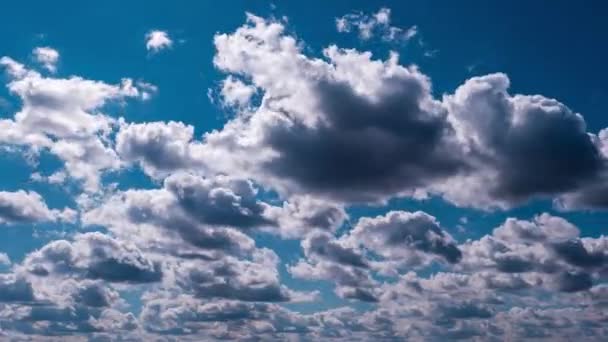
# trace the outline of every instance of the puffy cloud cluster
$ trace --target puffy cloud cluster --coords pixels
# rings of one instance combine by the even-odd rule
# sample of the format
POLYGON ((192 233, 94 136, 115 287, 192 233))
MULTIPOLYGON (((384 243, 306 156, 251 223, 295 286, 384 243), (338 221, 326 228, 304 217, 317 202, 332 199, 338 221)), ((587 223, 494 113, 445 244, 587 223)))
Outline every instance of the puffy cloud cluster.
POLYGON ((241 173, 285 194, 308 192, 317 196, 347 203, 383 201, 394 196, 420 196, 438 195, 457 205, 487 209, 508 208, 536 198, 555 199, 557 205, 564 208, 583 206, 601 207, 606 170, 606 157, 602 151, 602 134, 587 133, 583 117, 556 100, 537 95, 513 95, 508 92, 510 78, 500 73, 472 78, 439 101, 432 96, 430 79, 414 66, 406 67, 398 64, 398 56, 393 52, 386 61, 372 59, 371 53, 330 46, 324 50, 324 58, 312 58, 303 54, 301 44, 285 32, 283 24, 249 15, 247 24, 231 34, 218 34, 215 38, 216 49, 215 64, 222 71, 248 79, 262 95, 260 106, 229 121, 222 130, 207 133, 203 139, 201 150, 207 165, 218 172, 241 173))
POLYGON ((259 190, 251 181, 227 176, 217 176, 213 178, 204 178, 188 173, 175 173, 164 180, 163 189, 145 190, 130 190, 113 195, 101 206, 86 213, 83 218, 85 224, 93 225, 97 224, 106 226, 127 237, 134 232, 149 232, 139 237, 149 244, 175 236, 194 246, 224 249, 249 250, 253 242, 244 232, 262 231, 289 238, 297 238, 316 230, 332 232, 338 228, 347 217, 342 207, 305 197, 295 197, 290 201, 285 201, 282 206, 273 205, 260 200, 257 195, 259 190))
POLYGON ((8 57, 1 57, 0 66, 4 67, 11 79, 7 88, 22 100, 22 106, 12 119, 0 119, 0 143, 25 148, 35 153, 48 152, 63 161, 66 171, 72 178, 82 182, 87 191, 94 191, 98 189, 100 172, 119 168, 121 163, 109 140, 109 136, 116 122, 114 118, 99 112, 110 101, 121 101, 127 98, 140 97, 142 92, 135 87, 131 79, 123 79, 119 85, 112 85, 97 81, 88 80, 74 76, 66 79, 45 77, 8 57))
POLYGON ((502 225, 494 230, 493 234, 485 236, 479 240, 467 242, 462 247, 464 257, 460 266, 465 269, 497 271, 516 276, 524 280, 522 286, 538 285, 563 292, 576 292, 590 289, 595 282, 601 282, 608 271, 608 240, 603 236, 596 238, 579 238, 579 229, 563 219, 543 214, 530 221, 509 219, 502 225))
MULTIPOLYGON (((234 32, 216 34, 214 66, 227 74, 221 85, 222 104, 235 112, 223 127, 195 138, 193 126, 178 122, 131 122, 103 113, 107 105, 131 98, 147 99, 156 87, 127 79, 116 85, 76 77, 51 79, 5 56, 0 61, 9 76, 9 89, 23 104, 13 118, 0 120, 0 144, 58 156, 65 166, 50 175, 33 174, 31 178, 56 183, 74 180, 84 183, 83 192, 77 199, 78 209, 50 209, 36 191, 0 192, 0 225, 80 221, 82 230, 53 240, 17 259, 0 252, 0 335, 9 339, 38 339, 54 336, 107 340, 292 340, 440 340, 607 339, 608 238, 581 236, 581 229, 562 218, 543 213, 528 220, 509 218, 485 236, 459 243, 435 217, 422 211, 395 210, 349 222, 352 204, 381 204, 393 198, 438 196, 458 206, 502 210, 537 198, 552 199, 560 209, 604 208, 608 132, 588 133, 583 117, 558 101, 538 95, 509 94, 509 77, 500 73, 471 78, 441 100, 432 95, 431 79, 414 66, 401 66, 394 52, 385 60, 374 59, 371 53, 328 46, 321 57, 306 56, 304 45, 286 32, 283 23, 247 14, 247 22, 234 32), (102 181, 103 174, 138 167, 156 183, 153 189, 117 188, 102 181), (318 301, 331 293, 312 291, 309 282, 329 282, 343 307, 306 314, 288 308, 300 302, 318 301), (301 251, 290 250, 290 260, 284 260, 285 251, 265 247, 272 240, 299 240, 301 251), (353 301, 365 301, 364 309, 348 306, 353 301)), ((388 8, 373 15, 351 14, 338 20, 339 31, 357 30, 365 40, 379 33, 383 39, 411 38, 415 34, 391 26, 388 8)), ((173 44, 165 32, 155 30, 148 35, 147 49, 156 52, 173 44)))

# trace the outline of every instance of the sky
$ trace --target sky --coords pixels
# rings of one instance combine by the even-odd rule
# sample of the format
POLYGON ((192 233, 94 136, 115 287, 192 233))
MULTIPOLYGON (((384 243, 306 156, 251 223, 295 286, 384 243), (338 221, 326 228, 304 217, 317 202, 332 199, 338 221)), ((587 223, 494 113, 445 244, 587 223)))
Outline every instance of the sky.
POLYGON ((606 118, 608 5, 603 2, 539 1, 273 1, 180 2, 154 1, 23 1, 4 4, 0 16, 0 335, 2 341, 176 341, 231 340, 271 341, 476 340, 482 341, 561 340, 603 341, 608 339, 608 122, 606 118))

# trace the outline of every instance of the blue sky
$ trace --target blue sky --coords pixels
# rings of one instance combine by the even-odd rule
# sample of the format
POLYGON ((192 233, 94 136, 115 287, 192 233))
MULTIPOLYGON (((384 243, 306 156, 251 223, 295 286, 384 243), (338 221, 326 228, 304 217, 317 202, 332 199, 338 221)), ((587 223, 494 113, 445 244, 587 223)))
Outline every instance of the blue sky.
POLYGON ((608 214, 608 135, 606 115, 607 6, 598 0, 579 5, 569 1, 540 2, 356 1, 269 2, 255 1, 170 3, 157 1, 53 2, 23 1, 5 6, 0 16, 0 191, 0 291, 0 337, 11 339, 60 335, 76 339, 248 339, 441 340, 463 338, 493 340, 581 336, 600 341, 608 336, 605 323, 608 294, 608 214))

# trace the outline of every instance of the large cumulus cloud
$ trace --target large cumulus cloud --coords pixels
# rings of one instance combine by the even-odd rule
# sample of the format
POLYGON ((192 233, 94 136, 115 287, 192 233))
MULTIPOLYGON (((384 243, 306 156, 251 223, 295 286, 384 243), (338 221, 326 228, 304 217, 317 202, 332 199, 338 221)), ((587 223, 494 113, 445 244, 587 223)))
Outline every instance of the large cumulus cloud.
POLYGON ((173 145, 175 160, 156 160, 161 155, 134 148, 143 145, 121 138, 120 148, 146 165, 158 164, 155 169, 173 169, 188 168, 204 172, 230 173, 253 179, 286 195, 306 192, 318 197, 347 203, 382 201, 395 196, 413 196, 438 195, 457 205, 487 209, 506 208, 537 198, 563 198, 568 194, 577 194, 602 180, 606 159, 601 150, 601 138, 588 132, 582 116, 556 100, 537 95, 509 94, 510 79, 501 73, 472 78, 439 100, 432 95, 431 80, 414 66, 399 65, 397 54, 393 53, 385 60, 374 59, 370 53, 330 46, 324 50, 322 59, 304 55, 301 42, 286 33, 284 23, 248 15, 247 24, 230 34, 218 34, 215 38, 216 53, 214 63, 222 71, 248 81, 261 95, 259 106, 241 110, 222 129, 206 133, 201 141, 192 141, 192 130, 182 127, 184 137, 170 143, 158 138, 146 148, 158 152, 173 145))

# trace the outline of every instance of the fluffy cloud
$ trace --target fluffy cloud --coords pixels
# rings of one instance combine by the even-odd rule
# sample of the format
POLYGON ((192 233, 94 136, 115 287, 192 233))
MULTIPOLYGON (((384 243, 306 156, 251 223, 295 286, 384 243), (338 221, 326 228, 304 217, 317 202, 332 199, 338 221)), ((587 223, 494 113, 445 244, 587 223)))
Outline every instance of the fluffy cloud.
POLYGON ((507 91, 510 83, 508 77, 502 73, 478 77, 474 77, 458 88, 454 94, 445 97, 444 101, 450 113, 450 118, 458 133, 459 139, 472 153, 470 160, 478 165, 475 171, 447 182, 444 197, 458 204, 479 206, 521 203, 533 197, 550 197, 576 189, 595 179, 604 167, 605 161, 588 133, 583 118, 558 101, 540 96, 510 95, 507 91), (558 174, 553 170, 561 170, 558 174))
POLYGON ((59 55, 58 51, 52 48, 48 47, 38 47, 33 50, 33 55, 37 62, 39 62, 45 68, 52 73, 56 72, 56 65, 59 59, 59 55))
POLYGON ((419 268, 428 264, 433 260, 443 260, 450 264, 458 263, 463 256, 455 242, 439 225, 435 218, 423 212, 410 213, 393 211, 385 215, 374 218, 361 218, 350 233, 337 238, 327 233, 317 232, 309 234, 301 243, 306 259, 290 267, 290 271, 294 276, 305 279, 324 279, 333 281, 337 285, 336 293, 342 297, 376 302, 380 293, 379 284, 374 278, 375 273, 386 276, 394 276, 404 269, 419 268))
POLYGON ((233 77, 234 76, 228 76, 222 83, 221 92, 225 105, 230 106, 235 106, 239 108, 243 108, 247 107, 250 103, 252 97, 256 91, 255 87, 248 85, 244 83, 240 80, 233 77))
POLYGON ((420 263, 424 258, 421 254, 438 256, 450 263, 456 263, 460 261, 462 254, 449 234, 441 228, 435 218, 421 211, 412 213, 400 211, 391 211, 385 215, 374 218, 362 218, 354 228, 349 238, 356 243, 359 243, 388 259, 400 260, 400 262, 416 264, 420 263))
POLYGON ((608 269, 608 253, 606 237, 602 236, 597 238, 580 238, 578 229, 570 223, 560 218, 544 214, 536 217, 533 221, 509 219, 502 225, 494 230, 493 234, 474 241, 470 241, 462 245, 463 255, 462 263, 457 267, 466 270, 486 270, 511 274, 522 275, 529 284, 535 284, 566 292, 574 292, 586 290, 592 287, 595 281, 600 281, 608 269))
POLYGON ((222 131, 212 132, 205 136, 206 157, 214 168, 251 173, 254 178, 288 193, 307 191, 337 200, 352 201, 378 200, 394 194, 412 192, 414 188, 424 186, 434 179, 452 174, 466 166, 457 158, 459 151, 454 149, 454 136, 441 103, 431 97, 429 80, 414 67, 408 68, 399 65, 395 54, 385 62, 373 60, 370 53, 360 53, 354 50, 343 50, 333 46, 324 50, 327 61, 309 58, 303 55, 296 40, 285 34, 283 25, 249 15, 247 25, 240 28, 233 34, 222 34, 215 37, 216 52, 215 63, 221 70, 246 76, 251 79, 254 86, 264 92, 262 103, 252 116, 239 116, 227 124, 222 131))
POLYGON ((161 177, 178 170, 189 169, 199 169, 204 167, 201 144, 193 140, 194 127, 175 122, 149 122, 151 123, 133 124, 122 123, 116 137, 116 151, 124 161, 139 163, 145 172, 155 177, 161 177))
POLYGON ((160 281, 162 275, 159 263, 146 258, 136 246, 113 238, 98 232, 76 235, 74 242, 63 240, 57 240, 28 255, 21 265, 25 272, 41 277, 66 274, 72 277, 77 276, 90 279, 100 279, 115 282, 135 283, 160 281))
POLYGON ((227 176, 218 176, 211 178, 205 178, 191 174, 177 172, 165 179, 163 189, 155 190, 131 190, 117 194, 108 199, 105 204, 85 214, 83 219, 86 224, 98 224, 116 228, 116 234, 132 232, 124 230, 127 221, 134 231, 145 231, 150 232, 141 238, 148 239, 146 243, 154 243, 151 239, 165 240, 173 236, 194 246, 209 248, 248 250, 252 245, 252 240, 241 232, 260 231, 289 238, 300 237, 313 230, 335 231, 342 223, 346 217, 343 207, 306 197, 295 197, 281 206, 272 205, 258 199, 258 189, 251 181, 227 176))
POLYGON ((97 81, 88 80, 75 76, 65 79, 44 77, 37 72, 26 68, 21 64, 7 57, 2 57, 0 63, 7 71, 11 78, 7 88, 20 98, 23 104, 13 119, 0 119, 0 144, 25 147, 36 153, 43 151, 51 153, 63 161, 67 173, 73 178, 83 182, 84 188, 91 192, 99 188, 99 173, 103 170, 112 170, 120 167, 120 161, 112 148, 108 137, 117 121, 99 111, 109 102, 123 100, 130 97, 140 97, 141 93, 130 79, 123 79, 120 85, 112 85, 97 81))
POLYGON ((172 47, 173 43, 169 36, 167 32, 158 30, 152 30, 146 34, 146 49, 155 53, 160 51, 164 49, 172 47))
POLYGON ((508 92, 510 82, 507 76, 499 73, 469 79, 452 94, 447 94, 439 101, 432 97, 430 79, 414 66, 406 67, 399 64, 395 52, 385 61, 373 59, 370 53, 330 46, 324 50, 324 59, 304 56, 299 42, 285 33, 284 24, 248 15, 248 23, 231 34, 218 34, 215 38, 216 49, 215 64, 221 71, 247 79, 263 96, 260 105, 231 119, 223 129, 205 134, 201 146, 201 154, 209 167, 216 172, 238 173, 276 189, 283 195, 306 192, 328 199, 347 203, 382 201, 394 196, 413 196, 438 195, 457 205, 486 209, 509 208, 536 198, 556 199, 563 208, 573 207, 575 202, 589 202, 589 206, 600 207, 605 171, 606 157, 601 151, 602 137, 587 132, 583 117, 556 100, 537 95, 513 95, 508 92))
POLYGON ((73 209, 67 208, 62 210, 54 209, 49 209, 41 196, 37 192, 20 190, 15 192, 0 191, 0 224, 16 224, 60 221, 73 222, 76 217, 76 213, 73 209))

